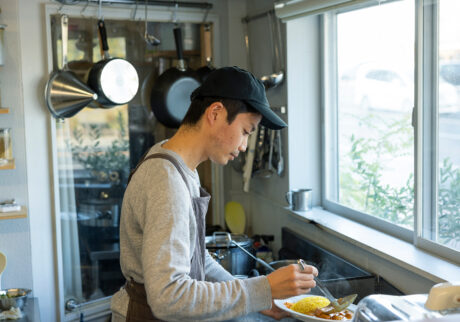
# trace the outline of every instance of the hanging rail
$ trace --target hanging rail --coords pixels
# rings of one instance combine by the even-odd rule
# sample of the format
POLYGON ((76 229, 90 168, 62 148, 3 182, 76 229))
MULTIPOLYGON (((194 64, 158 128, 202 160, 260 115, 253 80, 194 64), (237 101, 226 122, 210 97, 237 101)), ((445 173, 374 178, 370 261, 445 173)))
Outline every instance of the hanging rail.
MULTIPOLYGON (((180 7, 195 8, 211 10, 213 6, 211 3, 203 2, 190 2, 178 1, 156 0, 102 0, 102 4, 113 4, 134 5, 138 4, 139 5, 145 5, 145 1, 149 5, 159 6, 174 7, 180 7)), ((98 4, 100 0, 55 0, 65 5, 70 5, 82 3, 91 3, 98 4)))
POLYGON ((247 16, 243 18, 242 17, 242 22, 245 23, 247 23, 253 20, 259 19, 260 18, 267 17, 268 14, 274 13, 274 9, 270 9, 270 10, 260 13, 252 15, 253 16, 247 16))

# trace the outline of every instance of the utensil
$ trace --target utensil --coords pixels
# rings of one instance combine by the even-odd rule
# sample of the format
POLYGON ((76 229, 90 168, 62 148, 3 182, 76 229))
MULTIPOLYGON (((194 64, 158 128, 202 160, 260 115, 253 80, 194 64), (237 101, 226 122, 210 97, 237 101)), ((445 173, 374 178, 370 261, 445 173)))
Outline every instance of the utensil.
POLYGON ((45 99, 47 106, 51 113, 56 118, 65 118, 74 116, 75 114, 98 98, 97 94, 77 77, 76 74, 67 69, 67 53, 68 31, 68 15, 61 15, 62 49, 62 69, 51 73, 45 88, 45 99))
POLYGON ((272 163, 273 149, 275 133, 275 130, 268 129, 268 130, 270 134, 269 153, 267 165, 266 167, 258 171, 257 175, 260 177, 265 178, 270 178, 273 174, 274 172, 272 163))
POLYGON ((180 125, 191 103, 190 95, 200 84, 195 73, 186 67, 183 55, 182 32, 180 26, 174 29, 174 35, 178 60, 176 67, 170 68, 160 75, 153 86, 151 93, 151 106, 156 118, 164 125, 171 128, 178 128, 180 125))
POLYGON ((255 148, 257 139, 257 129, 249 136, 248 153, 246 159, 246 160, 243 171, 243 191, 245 192, 249 192, 251 176, 252 176, 252 172, 255 152, 255 148))
POLYGON ((148 8, 148 2, 149 1, 145 0, 145 11, 144 9, 145 15, 145 28, 144 39, 148 45, 155 46, 160 45, 161 41, 153 35, 150 35, 148 32, 147 16, 148 8))
POLYGON ((0 290, 2 289, 1 284, 1 278, 2 274, 6 267, 7 259, 5 254, 1 252, 0 253, 0 290))
POLYGON ((269 89, 277 86, 283 82, 284 78, 284 71, 280 67, 281 64, 280 59, 280 45, 277 40, 278 40, 278 36, 275 41, 275 25, 273 15, 271 12, 267 12, 267 16, 269 24, 270 35, 271 45, 272 46, 274 59, 273 60, 273 68, 274 72, 272 74, 263 76, 260 79, 264 85, 266 89, 269 89))
POLYGON ((201 46, 201 50, 204 54, 204 60, 205 66, 200 67, 196 72, 201 82, 204 82, 209 74, 215 69, 212 62, 212 53, 211 30, 211 24, 202 24, 200 28, 200 32, 202 40, 201 46))
POLYGON ((284 159, 282 153, 282 141, 281 132, 279 129, 276 133, 277 137, 278 158, 276 167, 278 176, 282 176, 281 175, 284 171, 284 159))
POLYGON ((243 234, 245 230, 246 220, 245 213, 243 207, 240 203, 233 201, 229 201, 225 206, 225 221, 227 226, 232 233, 243 234))
POLYGON ((101 18, 98 22, 98 28, 101 44, 101 56, 104 57, 91 68, 88 78, 88 84, 98 95, 97 101, 104 107, 109 108, 118 105, 126 104, 132 100, 137 93, 139 85, 139 80, 137 72, 133 65, 125 59, 119 58, 114 58, 110 57, 105 22, 101 18))
MULTIPOLYGON (((329 314, 330 313, 339 312, 347 308, 356 298, 358 294, 353 294, 337 299, 332 295, 324 284, 316 277, 314 277, 315 283, 316 281, 316 286, 325 296, 331 303, 328 307, 322 309, 325 313, 329 314)), ((298 263, 303 271, 307 265, 303 259, 298 259, 298 263)))

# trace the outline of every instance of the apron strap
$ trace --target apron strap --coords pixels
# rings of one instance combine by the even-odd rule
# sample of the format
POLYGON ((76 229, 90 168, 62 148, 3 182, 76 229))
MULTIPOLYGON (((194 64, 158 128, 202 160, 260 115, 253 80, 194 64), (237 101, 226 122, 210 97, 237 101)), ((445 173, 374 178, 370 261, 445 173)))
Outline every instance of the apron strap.
POLYGON ((130 174, 128 178, 128 184, 134 174, 142 164, 143 163, 148 160, 158 158, 165 159, 171 162, 176 168, 181 175, 183 180, 187 187, 189 191, 189 192, 191 196, 191 192, 188 186, 185 174, 178 161, 172 156, 168 154, 164 153, 155 153, 145 157, 141 160, 130 174))

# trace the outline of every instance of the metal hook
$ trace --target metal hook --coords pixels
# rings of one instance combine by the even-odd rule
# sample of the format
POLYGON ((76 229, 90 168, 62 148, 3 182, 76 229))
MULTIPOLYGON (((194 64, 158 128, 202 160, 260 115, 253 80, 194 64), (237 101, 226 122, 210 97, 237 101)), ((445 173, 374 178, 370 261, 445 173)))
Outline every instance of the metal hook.
POLYGON ((81 16, 85 17, 84 13, 87 8, 89 4, 89 0, 87 0, 86 4, 85 5, 81 11, 80 12, 81 16))
POLYGON ((138 0, 136 0, 135 5, 135 6, 132 16, 132 20, 136 20, 135 19, 137 13, 138 5, 138 0))
POLYGON ((102 1, 104 0, 99 0, 98 13, 98 20, 103 20, 102 11, 102 1))
POLYGON ((63 2, 60 7, 58 9, 58 13, 61 14, 62 12, 62 10, 65 4, 63 2))
POLYGON ((206 23, 208 14, 209 14, 210 8, 207 8, 205 11, 204 17, 203 18, 203 22, 201 23, 205 24, 206 23))
POLYGON ((172 14, 172 22, 176 24, 177 24, 177 10, 179 6, 179 5, 175 0, 175 3, 172 14))

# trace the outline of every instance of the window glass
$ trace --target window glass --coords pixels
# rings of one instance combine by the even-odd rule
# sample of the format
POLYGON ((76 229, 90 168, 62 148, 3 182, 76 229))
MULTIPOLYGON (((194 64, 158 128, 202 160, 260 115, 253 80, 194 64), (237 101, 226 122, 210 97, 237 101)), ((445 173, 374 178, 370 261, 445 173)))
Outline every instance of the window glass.
POLYGON ((460 251, 460 128, 460 37, 460 22, 456 14, 460 9, 460 2, 455 0, 441 0, 439 4, 439 60, 438 105, 439 120, 438 127, 438 153, 437 157, 438 181, 437 188, 438 204, 437 218, 424 223, 424 237, 460 251))
MULTIPOLYGON (((156 121, 150 107, 150 93, 155 80, 167 69, 177 64, 173 33, 174 24, 167 22, 148 22, 154 34, 162 36, 162 44, 154 48, 146 43, 143 36, 144 22, 137 21, 105 19, 110 56, 126 58, 137 70, 140 83, 138 93, 127 105, 110 107, 93 103, 70 118, 56 121, 56 151, 57 155, 59 210, 62 250, 62 265, 65 303, 75 303, 83 306, 66 305, 66 311, 81 309, 82 315, 90 307, 84 306, 87 302, 111 296, 126 282, 120 267, 119 226, 123 194, 126 188, 130 170, 135 167, 143 155, 153 144, 171 136, 175 130, 166 127, 156 121)), ((96 18, 69 17, 68 67, 83 83, 87 80, 89 69, 101 59, 96 18)), ((181 22, 184 36, 184 56, 190 68, 197 69, 201 64, 199 24, 181 22)), ((62 66, 62 49, 60 15, 52 15, 53 60, 62 66)))
POLYGON ((406 228, 413 229, 414 187, 414 140, 411 116, 414 98, 414 1, 397 1, 337 15, 337 121, 337 136, 338 170, 336 202, 346 207, 384 219, 406 228))

